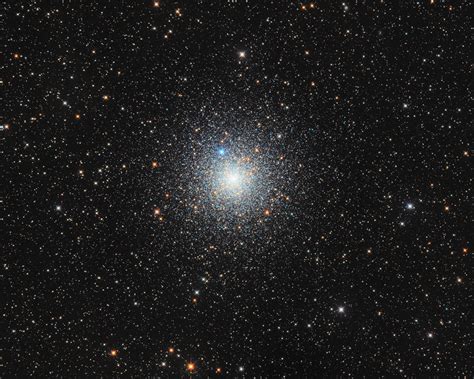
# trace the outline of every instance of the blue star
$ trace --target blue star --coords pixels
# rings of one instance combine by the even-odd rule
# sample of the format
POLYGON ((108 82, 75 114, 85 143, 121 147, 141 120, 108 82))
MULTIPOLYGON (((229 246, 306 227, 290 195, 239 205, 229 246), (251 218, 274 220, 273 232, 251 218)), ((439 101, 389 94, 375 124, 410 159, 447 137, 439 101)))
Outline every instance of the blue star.
POLYGON ((225 149, 222 147, 218 149, 218 153, 220 156, 224 156, 225 154, 225 149))

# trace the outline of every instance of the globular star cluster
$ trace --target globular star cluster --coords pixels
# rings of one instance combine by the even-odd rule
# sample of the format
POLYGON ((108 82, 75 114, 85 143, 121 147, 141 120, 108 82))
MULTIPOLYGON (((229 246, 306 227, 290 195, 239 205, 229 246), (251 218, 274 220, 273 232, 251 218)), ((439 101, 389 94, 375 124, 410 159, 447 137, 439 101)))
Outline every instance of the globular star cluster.
POLYGON ((30 0, 4 2, 1 8, 0 101, 0 129, 2 160, 2 287, 0 377, 231 377, 473 377, 472 354, 472 118, 469 85, 472 71, 468 2, 439 0, 401 2, 361 1, 145 0, 141 1, 30 0))
POLYGON ((293 207, 290 194, 294 194, 297 181, 298 169, 286 156, 291 151, 281 140, 282 134, 275 134, 274 129, 279 129, 278 121, 267 119, 256 110, 249 109, 247 114, 243 109, 225 111, 217 116, 208 115, 204 110, 199 117, 188 121, 189 134, 186 148, 187 153, 182 155, 179 171, 182 180, 180 202, 192 215, 184 213, 187 220, 199 229, 207 227, 210 233, 220 233, 224 230, 240 233, 258 231, 260 225, 265 222, 274 211, 284 210, 283 215, 289 212, 293 207))

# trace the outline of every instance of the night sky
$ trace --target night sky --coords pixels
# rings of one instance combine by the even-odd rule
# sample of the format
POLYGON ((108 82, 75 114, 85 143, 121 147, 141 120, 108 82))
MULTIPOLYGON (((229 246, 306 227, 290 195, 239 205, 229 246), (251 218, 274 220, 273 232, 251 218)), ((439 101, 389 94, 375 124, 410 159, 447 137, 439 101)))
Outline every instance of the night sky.
POLYGON ((471 112, 472 46, 468 1, 317 1, 311 2, 238 0, 134 1, 3 1, 0 10, 0 129, 2 164, 1 325, 0 377, 247 377, 292 377, 473 375, 472 144, 474 137, 471 112))

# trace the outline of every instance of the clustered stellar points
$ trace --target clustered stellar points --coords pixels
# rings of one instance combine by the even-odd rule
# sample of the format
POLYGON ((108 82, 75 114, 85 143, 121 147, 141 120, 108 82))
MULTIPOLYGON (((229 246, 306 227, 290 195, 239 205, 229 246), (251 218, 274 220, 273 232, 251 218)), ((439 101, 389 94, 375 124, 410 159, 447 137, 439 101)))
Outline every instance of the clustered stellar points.
POLYGON ((245 130, 238 133, 224 132, 225 138, 220 138, 220 132, 208 133, 197 146, 184 164, 190 179, 187 183, 188 193, 188 203, 192 203, 192 207, 196 212, 206 216, 207 220, 220 221, 219 226, 253 220, 261 221, 273 214, 273 209, 281 208, 279 202, 288 203, 290 198, 287 193, 290 176, 280 155, 274 147, 272 137, 263 133, 256 138, 253 130, 245 130), (216 145, 216 141, 225 143, 216 145))

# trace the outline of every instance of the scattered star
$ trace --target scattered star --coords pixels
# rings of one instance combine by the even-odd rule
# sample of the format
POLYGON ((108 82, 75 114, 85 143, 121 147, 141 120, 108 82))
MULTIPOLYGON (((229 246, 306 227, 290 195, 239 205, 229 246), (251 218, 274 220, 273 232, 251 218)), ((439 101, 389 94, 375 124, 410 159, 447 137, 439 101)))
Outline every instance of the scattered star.
POLYGON ((187 371, 192 372, 196 370, 196 366, 195 363, 191 362, 188 362, 186 365, 186 367, 187 371))

